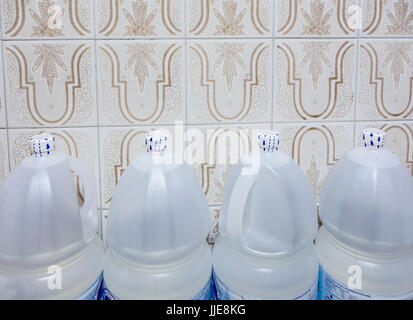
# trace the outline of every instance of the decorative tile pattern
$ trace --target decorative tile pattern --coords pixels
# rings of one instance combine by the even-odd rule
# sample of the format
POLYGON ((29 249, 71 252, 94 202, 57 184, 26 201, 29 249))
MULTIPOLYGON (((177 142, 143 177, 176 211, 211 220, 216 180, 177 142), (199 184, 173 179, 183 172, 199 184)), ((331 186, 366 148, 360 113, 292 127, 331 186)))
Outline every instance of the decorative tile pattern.
POLYGON ((409 40, 370 40, 360 41, 358 99, 357 120, 394 119, 413 119, 413 41, 409 40))
POLYGON ((187 12, 187 34, 192 37, 272 37, 273 5, 271 0, 224 0, 220 1, 208 0, 189 0, 187 12))
MULTIPOLYGON (((6 126, 6 106, 4 92, 4 83, 3 76, 0 76, 0 128, 5 128, 6 126)), ((0 59, 0 75, 3 75, 3 68, 2 59, 0 59)), ((0 44, 0 51, 1 53, 1 48, 2 46, 0 44)))
POLYGON ((96 27, 96 33, 98 38, 131 38, 184 37, 184 0, 159 0, 155 1, 147 0, 134 0, 130 1, 114 0, 95 0, 96 27))
POLYGON ((313 188, 317 201, 319 200, 320 193, 329 171, 334 165, 345 153, 353 148, 354 132, 354 127, 353 123, 345 122, 330 122, 325 124, 317 123, 274 124, 274 129, 279 131, 280 137, 280 149, 288 154, 293 158, 306 174, 309 181, 313 188))
POLYGON ((184 41, 163 41, 159 40, 155 43, 148 41, 101 41, 97 44, 99 91, 99 100, 100 116, 99 123, 108 125, 129 124, 173 123, 177 120, 184 120, 185 116, 184 104, 185 78, 185 68, 184 64, 185 54, 185 48, 184 41))
MULTIPOLYGON (((10 162, 11 170, 22 160, 30 155, 29 138, 34 135, 45 133, 53 134, 56 138, 56 151, 73 156, 83 162, 87 167, 96 180, 96 185, 98 188, 99 184, 98 178, 99 174, 98 149, 98 136, 96 128, 89 128, 85 129, 81 128, 55 128, 51 129, 9 129, 9 136, 10 162)), ((83 189, 81 179, 76 175, 74 177, 80 200, 83 200, 83 189)))
POLYGON ((358 5, 358 0, 337 0, 333 1, 323 0, 310 0, 306 1, 298 0, 277 0, 276 11, 275 34, 281 37, 285 36, 304 37, 315 37, 336 36, 340 37, 353 36, 357 34, 357 14, 355 5, 358 5))
POLYGON ((93 38, 93 19, 92 0, 2 0, 2 23, 3 37, 6 39, 44 39, 59 38, 63 39, 72 38, 93 38))
MULTIPOLYGON (((44 131, 56 133, 58 148, 83 160, 94 173, 100 190, 101 234, 105 239, 108 210, 113 192, 123 172, 138 153, 145 150, 143 139, 145 132, 154 129, 169 130, 173 143, 168 150, 186 154, 188 160, 195 144, 202 143, 202 160, 191 164, 199 179, 210 206, 211 230, 208 240, 211 244, 217 236, 219 211, 232 160, 227 151, 246 153, 254 146, 256 129, 273 128, 280 131, 281 148, 290 154, 305 172, 318 199, 328 172, 343 154, 359 143, 360 132, 367 126, 383 128, 387 133, 387 147, 403 160, 413 175, 413 2, 408 0, 131 0, 4 0, 0 2, 1 47, 0 75, 0 183, 14 165, 27 155, 27 138, 32 134, 44 131), (218 146, 226 146, 227 152, 222 151, 218 146)), ((80 180, 74 177, 82 200, 82 187, 80 180)))
POLYGON ((254 143, 257 141, 258 134, 257 129, 270 129, 270 125, 262 124, 258 125, 228 126, 217 127, 219 126, 188 126, 187 140, 193 144, 200 143, 204 146, 203 150, 204 154, 202 161, 193 164, 193 169, 196 173, 200 181, 207 198, 209 205, 217 206, 222 204, 223 198, 223 193, 227 177, 233 164, 244 155, 251 151, 254 143), (201 141, 194 141, 195 138, 203 140, 201 141), (198 134, 201 129, 202 134, 198 134))
POLYGON ((0 131, 0 183, 3 181, 9 171, 8 153, 7 134, 6 130, 2 129, 0 131))
POLYGON ((373 127, 381 129, 386 132, 386 136, 385 147, 395 153, 398 157, 400 159, 405 162, 407 167, 413 176, 413 121, 393 121, 387 122, 356 123, 356 145, 362 146, 362 134, 364 129, 368 127, 373 127))
POLYGON ((372 37, 380 36, 381 37, 413 37, 413 23, 412 19, 413 11, 413 3, 409 0, 361 0, 362 8, 362 31, 361 36, 372 37))
POLYGON ((272 41, 264 40, 260 41, 254 40, 238 40, 234 41, 220 40, 202 40, 188 42, 187 52, 188 56, 188 123, 252 122, 271 122, 271 72, 267 72, 272 68, 271 58, 272 52, 272 41))
POLYGON ((356 65, 356 57, 357 47, 355 42, 350 40, 284 40, 276 43, 275 54, 276 65, 275 70, 275 109, 274 116, 276 121, 317 120, 329 119, 340 120, 351 120, 354 116, 356 65))
POLYGON ((215 240, 219 233, 219 224, 220 210, 221 210, 219 206, 215 207, 211 206, 210 208, 209 206, 210 218, 210 229, 207 241, 208 241, 209 244, 214 244, 215 240))
POLYGON ((16 42, 4 42, 4 57, 6 101, 7 105, 12 107, 7 108, 9 126, 14 127, 49 126, 67 126, 96 125, 95 82, 94 53, 94 44, 90 41, 72 41, 16 42))

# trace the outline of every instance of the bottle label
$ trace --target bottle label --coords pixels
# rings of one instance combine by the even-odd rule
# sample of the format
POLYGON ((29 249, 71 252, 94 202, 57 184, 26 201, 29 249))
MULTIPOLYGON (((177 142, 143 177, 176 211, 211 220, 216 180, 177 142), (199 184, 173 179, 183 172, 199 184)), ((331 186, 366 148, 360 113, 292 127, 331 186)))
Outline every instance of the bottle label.
POLYGON ((343 284, 338 281, 334 278, 320 265, 319 272, 319 288, 318 299, 321 300, 413 300, 413 291, 406 294, 400 295, 382 296, 378 295, 374 295, 351 289, 347 287, 343 284))
MULTIPOLYGON (((187 300, 216 300, 216 292, 214 283, 211 276, 211 278, 207 281, 206 285, 191 298, 187 300)), ((99 300, 121 300, 121 299, 115 296, 107 287, 105 283, 105 281, 103 281, 100 292, 99 296, 99 300)))
POLYGON ((98 300, 101 289, 101 287, 103 280, 103 273, 100 274, 100 275, 94 283, 86 290, 75 298, 75 300, 98 300))
MULTIPOLYGON (((263 300, 260 298, 242 295, 237 293, 225 285, 218 277, 214 271, 213 276, 216 288, 217 296, 217 300, 263 300)), ((313 285, 300 295, 291 300, 316 300, 317 296, 318 281, 316 280, 313 285)))

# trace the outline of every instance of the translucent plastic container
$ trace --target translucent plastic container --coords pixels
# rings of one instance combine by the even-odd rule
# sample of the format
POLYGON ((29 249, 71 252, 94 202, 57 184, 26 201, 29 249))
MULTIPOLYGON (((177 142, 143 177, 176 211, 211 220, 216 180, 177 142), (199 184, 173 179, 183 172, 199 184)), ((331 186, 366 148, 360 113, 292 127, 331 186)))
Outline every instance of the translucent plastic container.
POLYGON ((377 129, 366 129, 363 134, 364 146, 353 150, 343 157, 330 172, 322 191, 320 205, 320 217, 323 223, 316 240, 316 248, 320 261, 320 299, 413 299, 413 207, 410 200, 413 195, 413 180, 405 165, 391 152, 383 148, 385 140, 385 133, 377 129))
POLYGON ((108 249, 105 257, 104 272, 105 289, 103 298, 134 299, 207 299, 210 293, 211 263, 211 250, 206 242, 209 225, 209 216, 207 204, 201 185, 190 167, 165 150, 167 145, 167 135, 161 132, 152 132, 146 136, 147 152, 139 155, 123 174, 114 193, 110 207, 107 229, 108 249))
POLYGON ((0 188, 0 299, 55 299, 94 298, 100 286, 103 263, 103 246, 97 234, 98 221, 96 188, 94 180, 85 166, 78 160, 55 151, 55 137, 46 134, 31 137, 31 157, 24 159, 6 178, 0 188), (78 173, 83 184, 85 193, 84 205, 80 208, 71 171, 78 173))
POLYGON ((213 266, 218 298, 223 299, 315 299, 317 287, 318 261, 313 246, 317 228, 316 205, 311 187, 302 171, 288 155, 278 150, 279 140, 277 132, 269 130, 259 134, 258 141, 260 147, 259 164, 256 168, 240 164, 233 167, 226 183, 220 223, 220 234, 215 243, 213 253, 213 266))

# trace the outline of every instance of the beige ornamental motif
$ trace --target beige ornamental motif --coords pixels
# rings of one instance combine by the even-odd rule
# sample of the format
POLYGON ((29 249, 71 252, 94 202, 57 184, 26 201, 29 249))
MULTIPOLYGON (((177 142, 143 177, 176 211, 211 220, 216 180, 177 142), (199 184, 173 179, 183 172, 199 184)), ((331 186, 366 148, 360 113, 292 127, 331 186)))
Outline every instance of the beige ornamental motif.
POLYGON ((256 42, 223 41, 225 42, 207 41, 203 42, 191 42, 190 47, 190 63, 194 68, 189 72, 190 86, 190 104, 194 111, 190 116, 191 121, 205 121, 206 117, 214 121, 238 121, 269 117, 268 110, 269 99, 268 94, 269 87, 268 71, 271 67, 269 59, 270 50, 268 41, 256 42))
POLYGON ((305 54, 303 58, 301 63, 301 67, 308 65, 308 73, 312 75, 313 85, 314 89, 317 89, 318 82, 319 78, 323 73, 323 64, 328 65, 326 66, 331 67, 331 63, 329 59, 326 54, 328 53, 329 49, 330 42, 320 42, 313 41, 309 42, 305 42, 303 46, 303 50, 305 54))
POLYGON ((153 69, 158 70, 158 66, 154 59, 153 59, 152 55, 156 53, 153 45, 147 44, 136 43, 131 45, 128 45, 127 52, 130 56, 128 61, 124 68, 126 70, 133 68, 134 77, 138 78, 139 87, 141 93, 144 92, 145 80, 146 78, 150 77, 148 65, 150 65, 153 69))
POLYGON ((412 70, 413 66, 412 53, 412 43, 404 41, 365 41, 360 46, 360 55, 359 68, 360 88, 358 97, 360 108, 358 114, 364 119, 390 118, 397 119, 411 119, 411 115, 413 111, 413 83, 412 70))
POLYGON ((314 194, 317 199, 319 199, 321 194, 321 190, 327 177, 326 175, 320 182, 320 177, 321 169, 318 167, 315 154, 313 152, 311 159, 310 165, 309 168, 305 171, 308 179, 312 187, 313 191, 314 194))
POLYGON ((400 79, 401 75, 405 73, 405 62, 408 66, 413 67, 413 63, 409 55, 412 50, 412 44, 405 42, 393 42, 386 45, 386 52, 388 53, 383 63, 383 67, 385 68, 390 66, 390 71, 394 76, 394 84, 396 89, 399 89, 400 79))
POLYGON ((386 14, 391 24, 387 25, 388 34, 413 34, 413 9, 409 14, 409 3, 404 0, 399 0, 394 3, 394 13, 387 9, 386 14))
POLYGON ((24 39, 31 40, 34 38, 75 38, 90 37, 92 33, 90 29, 90 25, 92 21, 92 6, 94 1, 85 0, 4 0, 0 2, 2 9, 2 19, 3 37, 7 39, 24 39))
POLYGON ((244 69, 247 67, 239 53, 244 53, 243 44, 231 43, 221 43, 223 44, 218 43, 216 51, 219 55, 214 65, 214 69, 217 69, 222 63, 222 75, 226 77, 228 89, 231 92, 233 79, 238 75, 237 69, 237 65, 244 69))
POLYGON ((53 42, 30 43, 24 42, 12 42, 5 47, 5 54, 6 86, 5 86, 7 101, 14 107, 10 110, 9 125, 17 127, 69 125, 94 125, 95 101, 92 87, 95 80, 93 72, 94 61, 90 42, 73 42, 67 41, 59 45, 53 42))
POLYGON ((306 11, 305 9, 301 9, 302 16, 303 16, 307 24, 303 26, 304 31, 301 33, 308 35, 323 35, 330 34, 331 25, 327 24, 328 21, 333 13, 333 9, 329 9, 325 14, 324 9, 325 5, 324 1, 315 0, 310 2, 310 12, 306 11))
POLYGON ((58 71, 57 66, 61 68, 62 70, 67 71, 66 66, 63 59, 59 56, 64 54, 62 47, 62 45, 41 44, 39 45, 34 45, 35 49, 33 53, 37 58, 33 64, 32 69, 35 73, 42 65, 42 78, 46 79, 47 84, 50 96, 53 92, 54 80, 58 78, 58 71))
POLYGON ((243 30, 246 26, 240 23, 244 17, 246 13, 246 9, 245 8, 238 12, 237 13, 238 2, 231 0, 227 1, 223 1, 222 6, 223 13, 214 8, 213 12, 220 24, 216 26, 216 35, 232 35, 232 36, 245 34, 243 30))
POLYGON ((184 0, 156 0, 158 1, 138 0, 127 1, 121 0, 94 0, 96 16, 96 29, 100 36, 115 38, 142 37, 163 37, 179 35, 183 36, 183 32, 184 0))
POLYGON ((29 12, 32 18, 37 25, 32 27, 33 31, 32 36, 38 36, 40 37, 45 36, 49 37, 64 36, 63 31, 63 26, 59 25, 59 19, 60 23, 64 12, 64 10, 56 5, 55 1, 46 0, 38 2, 39 13, 37 13, 33 10, 29 8, 29 12))
POLYGON ((286 40, 279 43, 276 47, 276 59, 275 86, 276 92, 275 105, 278 111, 279 119, 290 121, 294 120, 323 119, 352 119, 351 111, 354 107, 355 93, 355 70, 356 58, 354 41, 333 40, 329 41, 306 41, 286 40))
POLYGON ((147 15, 148 5, 148 1, 138 0, 136 1, 132 1, 131 5, 132 7, 132 13, 125 8, 122 9, 123 13, 129 24, 125 27, 127 31, 124 35, 134 35, 147 36, 156 35, 155 31, 155 26, 151 25, 158 10, 154 9, 147 15))
POLYGON ((277 34, 281 35, 298 36, 302 35, 309 36, 324 36, 328 35, 345 36, 356 35, 356 27, 359 19, 358 0, 337 0, 333 1, 313 0, 301 1, 303 0, 275 0, 277 13, 276 16, 277 34))

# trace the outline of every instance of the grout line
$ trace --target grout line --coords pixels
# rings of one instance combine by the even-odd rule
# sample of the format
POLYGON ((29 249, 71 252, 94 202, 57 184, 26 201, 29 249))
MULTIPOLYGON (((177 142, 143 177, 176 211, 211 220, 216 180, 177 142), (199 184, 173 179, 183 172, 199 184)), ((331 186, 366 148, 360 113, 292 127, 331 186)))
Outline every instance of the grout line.
MULTIPOLYGON (((12 171, 11 170, 11 156, 9 130, 10 129, 8 123, 9 122, 8 117, 8 110, 6 100, 6 87, 5 74, 6 76, 5 70, 4 49, 3 41, 0 46, 1 60, 2 70, 1 74, 3 83, 3 102, 4 112, 6 131, 6 148, 7 158, 8 172, 12 171)), ((2 34, 2 24, 0 27, 0 34, 2 34)))
MULTIPOLYGON (((175 123, 161 124, 155 124, 149 123, 147 124, 123 124, 101 125, 66 126, 53 126, 31 127, 9 127, 10 130, 34 130, 69 129, 76 129, 99 128, 138 128, 161 127, 170 127, 175 125, 175 123)), ((370 119, 356 120, 348 119, 344 120, 340 119, 311 119, 307 120, 276 121, 275 124, 280 125, 297 124, 301 125, 323 123, 354 123, 352 122, 360 123, 383 122, 412 122, 413 119, 370 119)), ((183 124, 192 127, 201 126, 205 126, 205 125, 217 127, 222 126, 238 126, 267 125, 273 123, 270 121, 258 121, 254 122, 221 122, 185 123, 183 124)), ((0 128, 4 130, 8 128, 0 128)))
POLYGON ((270 36, 241 37, 216 37, 212 36, 188 37, 180 37, 168 36, 152 38, 150 37, 85 37, 45 38, 24 38, 2 39, 3 42, 13 42, 17 41, 24 42, 35 42, 58 41, 81 41, 94 40, 109 41, 113 40, 122 41, 150 41, 167 40, 171 41, 176 40, 186 40, 184 39, 193 40, 246 40, 268 40, 272 39, 279 40, 349 40, 353 39, 388 40, 411 40, 413 36, 274 36, 268 35, 270 36))
POLYGON ((356 55, 355 76, 355 83, 354 96, 355 102, 354 100, 353 127, 353 148, 357 147, 356 146, 356 122, 357 118, 358 102, 358 93, 359 81, 358 83, 359 77, 359 39, 357 39, 356 44, 356 50, 355 55, 356 55))
POLYGON ((273 0, 272 5, 272 32, 273 36, 272 40, 271 57, 271 67, 272 65, 271 72, 271 79, 272 77, 271 84, 271 130, 275 129, 274 128, 275 121, 276 105, 276 100, 275 102, 276 95, 274 94, 275 90, 275 74, 276 63, 275 59, 276 55, 275 39, 276 29, 276 10, 277 2, 273 0))
MULTIPOLYGON (((184 107, 183 105, 185 112, 185 121, 184 126, 186 126, 188 122, 188 111, 189 107, 188 102, 189 87, 188 82, 189 77, 188 76, 188 56, 187 43, 187 39, 185 36, 184 44, 184 55, 183 59, 184 69, 184 77, 185 81, 184 88, 184 107)), ((184 11, 184 31, 186 36, 187 32, 187 23, 188 25, 187 16, 188 3, 187 1, 183 1, 184 11)))
MULTIPOLYGON (((98 182, 97 186, 99 195, 99 201, 98 205, 100 225, 100 235, 103 240, 102 233, 102 224, 103 226, 102 210, 103 204, 102 206, 103 199, 102 201, 101 170, 101 151, 100 149, 101 145, 99 123, 99 105, 98 82, 98 66, 97 47, 96 38, 93 39, 94 49, 94 54, 95 84, 94 82, 95 90, 95 99, 97 131, 97 153, 98 177, 98 182)), ((93 0, 92 4, 92 15, 93 33, 96 34, 96 22, 95 3, 93 0)))

